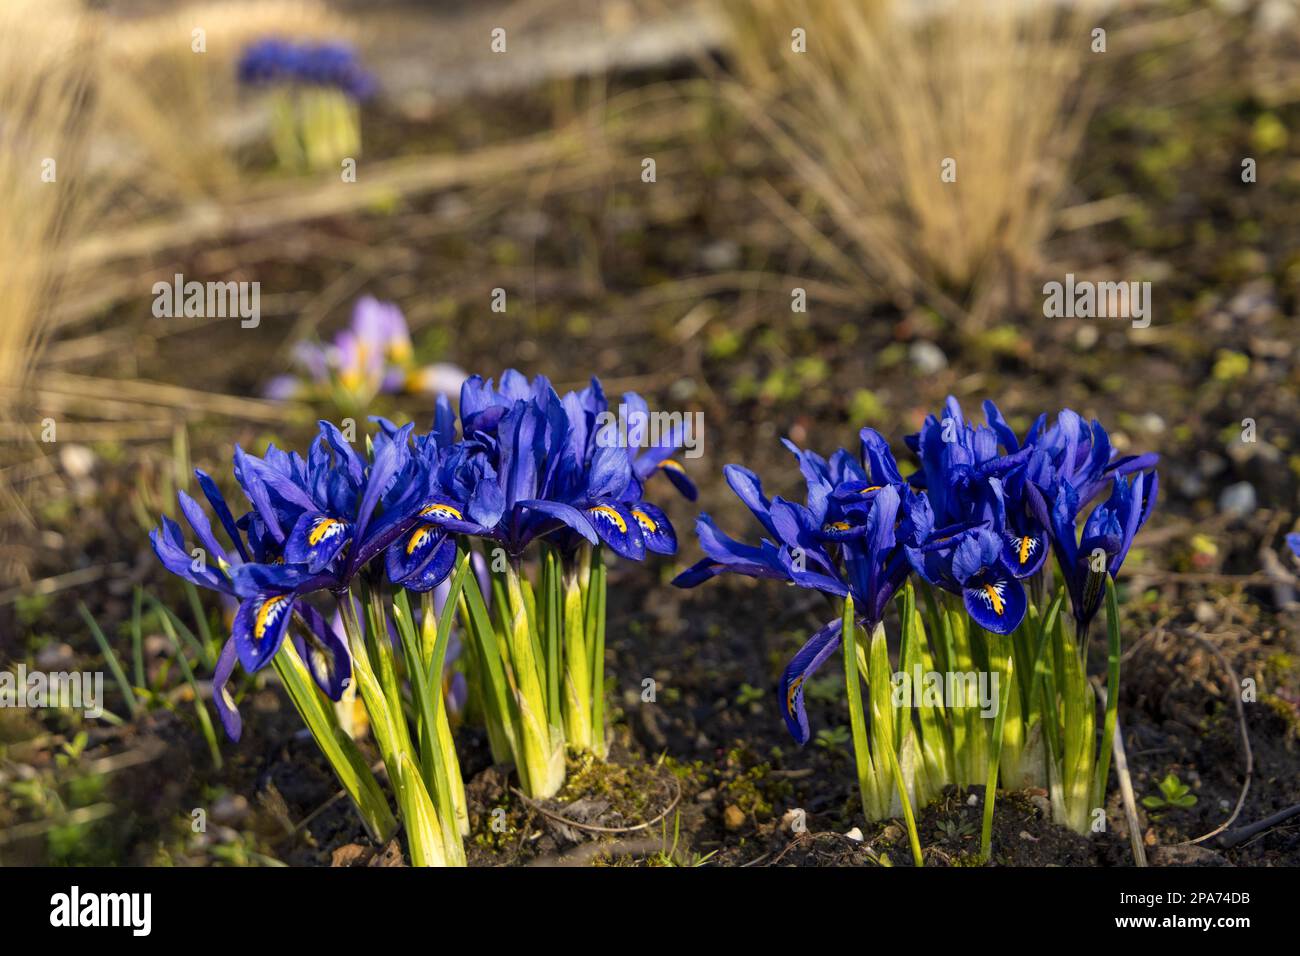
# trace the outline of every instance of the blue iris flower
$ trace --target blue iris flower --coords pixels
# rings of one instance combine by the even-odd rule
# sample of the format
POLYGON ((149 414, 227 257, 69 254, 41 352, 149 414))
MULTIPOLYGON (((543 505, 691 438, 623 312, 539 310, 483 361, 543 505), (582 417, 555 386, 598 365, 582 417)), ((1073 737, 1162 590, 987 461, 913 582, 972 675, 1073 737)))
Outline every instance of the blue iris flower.
POLYGON ((1148 519, 1157 499, 1158 477, 1155 471, 1114 478, 1111 494, 1086 517, 1080 534, 1078 520, 1085 502, 1078 488, 1066 480, 1059 481, 1055 492, 1052 512, 1054 549, 1070 595, 1072 608, 1080 633, 1086 637, 1088 627, 1100 607, 1105 590, 1105 575, 1116 578, 1136 534, 1148 519))
MULTIPOLYGON (((673 583, 678 587, 691 588, 721 573, 787 580, 796 585, 841 597, 851 594, 861 621, 870 631, 881 621, 887 604, 905 580, 909 567, 899 536, 903 502, 922 496, 910 489, 902 479, 887 443, 876 431, 863 428, 861 462, 842 448, 828 459, 786 443, 797 459, 807 487, 804 505, 778 497, 769 501, 756 474, 736 464, 723 469, 727 482, 768 534, 756 546, 734 540, 722 533, 707 514, 700 514, 696 529, 705 558, 677 576, 673 583)), ((792 736, 802 746, 811 736, 804 700, 805 683, 840 645, 842 621, 836 619, 817 631, 794 656, 782 674, 779 693, 782 715, 792 736)))
POLYGON ((912 501, 908 516, 905 549, 909 562, 918 575, 932 585, 961 596, 968 613, 982 628, 995 633, 1008 634, 1019 626, 1027 610, 1027 600, 1023 586, 1006 563, 1003 537, 987 522, 956 525, 935 529, 929 502, 919 497, 912 501))
MULTIPOLYGON (((643 486, 654 474, 663 473, 678 491, 689 501, 695 501, 698 494, 696 487, 682 464, 672 456, 681 448, 685 438, 683 422, 676 422, 667 436, 660 436, 659 444, 651 444, 652 437, 640 423, 648 422, 650 413, 646 401, 634 391, 623 394, 623 404, 628 410, 628 417, 634 423, 627 438, 629 448, 645 449, 634 457, 632 464, 635 477, 643 486)), ((598 380, 593 378, 592 385, 599 397, 595 404, 599 404, 603 399, 598 380)), ((609 411, 606 403, 604 408, 597 408, 597 414, 609 411)))
POLYGON ((1027 476, 1040 491, 1047 492, 1060 480, 1074 487, 1083 505, 1089 504, 1099 496, 1113 478, 1149 469, 1157 463, 1159 457, 1154 453, 1116 457, 1105 427, 1095 420, 1086 424, 1082 418, 1070 409, 1064 409, 1059 413, 1056 425, 1045 429, 1046 415, 1040 416, 1026 437, 1025 446, 1029 451, 1026 467, 1027 476))
POLYGON ((375 437, 372 461, 363 460, 332 424, 324 421, 307 459, 271 448, 263 458, 249 455, 237 447, 235 473, 260 520, 283 549, 281 563, 244 564, 231 575, 236 594, 243 599, 235 618, 233 635, 242 665, 252 673, 266 665, 278 650, 295 608, 303 595, 323 589, 341 593, 367 563, 410 529, 417 520, 417 509, 425 500, 425 487, 411 479, 410 424, 392 434, 382 432, 375 437))
POLYGON ((993 402, 984 402, 987 425, 974 425, 967 421, 957 400, 950 395, 945 403, 942 419, 932 415, 927 417, 919 433, 905 437, 906 444, 920 457, 921 470, 909 479, 913 486, 926 489, 936 523, 941 526, 988 519, 991 501, 987 482, 993 478, 1000 478, 1022 464, 1028 456, 1028 449, 1023 450, 993 402))
POLYGON ((367 99, 375 92, 377 84, 373 75, 363 68, 353 47, 336 41, 318 42, 297 42, 269 36, 251 43, 242 52, 237 68, 239 82, 255 87, 288 84, 297 84, 335 88, 357 100, 367 99))
POLYGON ((919 433, 906 440, 922 461, 922 469, 909 479, 914 486, 926 488, 937 526, 986 523, 1001 538, 1004 565, 1016 578, 1028 578, 1041 570, 1047 557, 1053 524, 1048 503, 1060 481, 1074 486, 1084 507, 1096 499, 1115 478, 1152 467, 1159 458, 1153 454, 1116 458, 1107 433, 1098 421, 1087 422, 1068 408, 1059 413, 1057 423, 1048 429, 1046 414, 1040 416, 1021 443, 993 401, 983 402, 986 425, 968 423, 956 398, 948 397, 941 419, 930 415, 919 433))
MULTIPOLYGON (((222 546, 203 507, 183 491, 178 492, 179 506, 201 549, 189 550, 186 545, 184 532, 177 523, 163 515, 160 527, 149 534, 156 556, 170 572, 197 585, 237 599, 240 593, 236 581, 246 568, 271 567, 284 560, 282 545, 255 509, 236 519, 213 479, 197 468, 195 474, 211 509, 233 547, 222 546)), ((304 603, 295 609, 306 626, 294 637, 299 651, 319 686, 334 700, 339 700, 351 675, 350 657, 343 641, 312 607, 304 603)), ((213 691, 218 714, 229 737, 238 741, 242 731, 242 721, 228 688, 240 647, 233 635, 224 645, 214 670, 213 691)))
POLYGON ((430 517, 444 528, 494 541, 513 556, 519 556, 533 540, 546 536, 568 551, 581 542, 603 543, 622 556, 640 561, 648 550, 668 554, 676 552, 676 535, 665 513, 642 498, 643 482, 636 469, 630 449, 614 427, 599 420, 609 408, 598 381, 582 391, 560 397, 544 376, 529 380, 517 371, 507 370, 498 386, 475 375, 463 385, 460 410, 462 441, 451 453, 457 460, 446 477, 460 489, 464 520, 430 517))
POLYGON ((1016 578, 1027 578, 1040 571, 1048 552, 1048 537, 1045 524, 1037 519, 1028 502, 1024 467, 1033 450, 1022 446, 994 402, 984 401, 985 426, 968 423, 958 401, 951 395, 945 402, 943 417, 928 416, 920 432, 905 439, 921 460, 923 468, 909 479, 913 485, 927 489, 936 526, 987 523, 998 537, 1004 552, 1004 565, 1016 578))

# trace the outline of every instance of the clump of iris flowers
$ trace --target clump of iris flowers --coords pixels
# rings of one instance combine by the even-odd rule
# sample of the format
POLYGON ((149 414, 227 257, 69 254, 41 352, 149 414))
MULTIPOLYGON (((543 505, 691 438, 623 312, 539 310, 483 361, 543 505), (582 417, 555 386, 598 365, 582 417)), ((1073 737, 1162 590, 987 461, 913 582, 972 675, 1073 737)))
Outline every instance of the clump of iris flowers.
POLYGON ((236 70, 241 85, 267 95, 272 111, 272 144, 281 166, 289 170, 337 168, 341 160, 358 158, 361 147, 359 104, 375 94, 376 80, 362 65, 352 47, 342 42, 299 42, 276 37, 266 37, 250 43, 243 51, 236 70))
MULTIPOLYGON (((788 663, 780 681, 778 703, 790 733, 801 746, 812 736, 805 705, 806 686, 820 667, 842 646, 857 771, 864 815, 872 821, 903 814, 916 862, 922 860, 912 807, 931 801, 954 776, 953 730, 947 712, 925 701, 911 713, 893 707, 890 665, 884 627, 885 613, 911 573, 906 543, 913 534, 912 517, 925 499, 904 482, 884 437, 868 427, 862 431, 860 459, 841 448, 827 459, 786 442, 797 460, 806 485, 805 503, 767 497, 758 476, 740 465, 728 465, 723 472, 730 487, 746 505, 767 534, 757 545, 736 541, 720 531, 707 513, 700 516, 695 529, 706 557, 674 579, 678 587, 692 587, 723 572, 781 580, 843 600, 843 611, 816 632, 788 663), (868 706, 864 708, 859 676, 868 681, 868 706), (862 653, 858 649, 858 628, 869 636, 862 653)), ((917 616, 912 588, 906 587, 899 603, 902 641, 899 658, 906 668, 928 666, 934 653, 917 616)))
POLYGON ((399 306, 366 295, 356 302, 349 327, 339 332, 329 344, 306 341, 297 343, 292 350, 298 374, 278 376, 267 385, 265 392, 269 398, 331 404, 346 416, 362 415, 377 395, 456 395, 467 378, 466 372, 451 363, 437 363, 425 366, 417 365, 409 331, 399 306))
MULTIPOLYGON (((1103 425, 1065 408, 1052 425, 1040 414, 1021 441, 992 402, 984 402, 985 424, 968 422, 958 401, 949 397, 940 416, 928 416, 919 433, 906 439, 923 463, 911 483, 926 490, 940 521, 953 523, 942 533, 970 534, 973 527, 989 528, 1002 541, 1004 566, 1013 578, 1003 596, 1001 617, 1021 616, 1009 633, 1016 673, 1000 753, 1003 786, 1047 786, 1057 819, 1081 833, 1088 833, 1096 811, 1103 806, 1118 696, 1120 633, 1114 584, 1136 535, 1154 509, 1158 484, 1155 454, 1118 456, 1103 425), (1096 740, 1096 705, 1085 667, 1091 627, 1105 601, 1108 605, 1107 624, 1109 651, 1107 704, 1100 746, 1096 740), (1071 614, 1054 614, 1052 596, 1060 590, 1071 614)), ((917 572, 931 584, 944 586, 924 563, 915 563, 917 572)), ((998 606, 991 596, 983 615, 971 614, 982 626, 998 606)))
MULTIPOLYGON (((445 533, 476 539, 489 568, 493 615, 471 595, 462 609, 495 756, 512 757, 529 796, 551 796, 564 781, 564 743, 602 755, 606 748, 603 705, 606 552, 637 562, 652 553, 675 554, 676 534, 664 512, 645 498, 645 485, 659 470, 673 475, 675 485, 693 495, 693 488, 671 456, 678 437, 669 434, 661 447, 645 448, 618 430, 599 382, 560 397, 545 378, 530 379, 508 370, 499 384, 473 376, 462 389, 459 413, 461 437, 446 468, 438 499, 414 535, 445 533)), ((390 579, 402 581, 419 549, 389 561, 390 579)), ((625 405, 645 409, 639 395, 624 395, 625 405)), ((434 428, 450 437, 453 426, 449 416, 434 428)))
POLYGON ((677 577, 676 585, 690 588, 722 572, 777 579, 843 599, 843 611, 817 632, 789 663, 780 682, 778 702, 788 727, 801 746, 811 735, 803 698, 806 682, 842 643, 845 648, 847 687, 864 812, 872 820, 904 813, 919 863, 910 803, 925 803, 947 784, 987 786, 982 852, 988 856, 994 788, 1047 782, 1057 819, 1085 833, 1093 810, 1103 803, 1118 687, 1119 637, 1114 578, 1156 502, 1155 455, 1116 457, 1103 426, 1065 410, 1051 428, 1041 416, 1021 442, 992 402, 985 402, 986 423, 971 424, 951 397, 940 416, 930 416, 907 444, 920 458, 921 468, 904 480, 882 435, 864 428, 860 460, 841 449, 828 459, 793 447, 808 490, 805 504, 767 498, 756 475, 737 465, 726 466, 726 480, 767 532, 757 545, 732 540, 702 514, 695 529, 705 558, 677 577), (1107 594, 1111 658, 1103 747, 1097 748, 1095 701, 1083 667, 1089 628, 1107 594), (897 673, 892 673, 882 625, 891 599, 896 598, 900 631, 897 673), (935 673, 948 689, 932 696, 914 678, 935 673), (997 692, 991 706, 975 692, 981 677, 997 692), (858 652, 854 622, 871 635, 865 653, 858 652), (1069 635, 1061 609, 1068 594, 1074 627, 1069 635), (861 703, 858 675, 868 682, 870 709, 861 703), (916 608, 912 580, 923 599, 924 614, 916 608))
POLYGON ((377 430, 358 451, 335 424, 324 422, 305 456, 271 446, 259 457, 235 447, 233 475, 247 503, 238 516, 209 474, 196 472, 208 508, 181 491, 178 502, 191 534, 167 516, 150 536, 156 554, 169 572, 238 601, 231 632, 214 673, 214 698, 226 732, 237 741, 243 728, 232 687, 236 663, 251 674, 272 665, 376 841, 389 838, 398 826, 382 790, 331 703, 358 692, 394 791, 414 863, 425 865, 463 865, 468 816, 448 715, 450 683, 444 678, 457 618, 462 626, 469 683, 498 759, 514 762, 526 794, 548 797, 564 782, 564 744, 603 754, 605 549, 632 560, 676 551, 676 535, 664 512, 644 498, 645 482, 660 470, 674 470, 678 486, 694 491, 679 468, 666 465, 671 448, 637 448, 602 423, 608 405, 598 382, 561 398, 544 378, 529 380, 511 370, 498 387, 475 376, 461 390, 459 437, 450 403, 441 395, 428 433, 375 418, 377 430))

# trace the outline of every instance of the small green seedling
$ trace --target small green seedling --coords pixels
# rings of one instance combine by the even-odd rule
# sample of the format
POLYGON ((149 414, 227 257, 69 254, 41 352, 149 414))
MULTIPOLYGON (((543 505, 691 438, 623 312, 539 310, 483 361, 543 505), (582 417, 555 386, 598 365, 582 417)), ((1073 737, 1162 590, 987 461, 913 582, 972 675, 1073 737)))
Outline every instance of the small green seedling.
POLYGON ((819 729, 816 735, 815 742, 816 746, 833 753, 846 753, 846 747, 850 739, 849 727, 841 726, 819 729))
POLYGON ((1190 788, 1181 782, 1176 774, 1170 773, 1157 784, 1160 794, 1147 796, 1142 799, 1143 806, 1152 811, 1159 811, 1173 809, 1189 809, 1197 803, 1197 797, 1190 793, 1190 788))
POLYGON ((939 820, 938 829, 949 841, 958 842, 977 833, 976 823, 952 817, 939 820))

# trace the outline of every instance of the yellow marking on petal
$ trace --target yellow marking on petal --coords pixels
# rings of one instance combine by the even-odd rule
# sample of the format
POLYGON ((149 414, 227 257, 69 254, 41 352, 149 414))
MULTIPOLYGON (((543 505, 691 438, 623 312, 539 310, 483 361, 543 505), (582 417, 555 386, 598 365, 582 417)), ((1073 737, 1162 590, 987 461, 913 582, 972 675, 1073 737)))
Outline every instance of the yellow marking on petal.
POLYGON ((837 531, 841 532, 851 530, 851 525, 845 521, 836 521, 838 522, 829 523, 824 526, 824 531, 837 531))
POLYGON ((685 469, 680 463, 673 459, 666 459, 660 463, 658 467, 671 470, 685 474, 685 469))
POLYGON ((641 510, 633 509, 632 512, 634 516, 643 529, 652 533, 657 531, 657 523, 647 514, 641 510))
POLYGON ((1004 613, 1005 606, 1003 598, 997 586, 990 584, 985 584, 983 587, 987 599, 995 613, 1000 616, 1004 613))
POLYGON ((860 493, 864 495, 871 492, 880 490, 884 486, 876 485, 877 486, 872 486, 862 489, 860 493))
POLYGON ((327 517, 315 522, 308 536, 308 545, 314 547, 326 538, 338 533, 343 523, 336 519, 327 517))
POLYGON ((1033 543, 1033 538, 1029 536, 1025 536, 1020 539, 1019 556, 1019 563, 1023 565, 1027 562, 1033 543))
POLYGON ((463 516, 462 512, 450 505, 443 503, 435 503, 422 508, 419 513, 422 516, 428 516, 432 515, 442 518, 449 518, 457 520, 463 520, 463 516))
POLYGON ((602 505, 598 505, 589 509, 589 513, 594 514, 600 514, 606 517, 616 525, 620 533, 626 533, 627 529, 626 522, 616 510, 608 506, 602 505))
POLYGON ((430 536, 432 532, 427 528, 421 528, 413 534, 409 538, 406 550, 408 556, 412 555, 416 550, 423 546, 430 536))
POLYGON ((277 608, 288 599, 284 594, 268 598, 264 601, 258 611, 255 622, 254 635, 257 639, 261 639, 265 634, 267 626, 272 623, 277 614, 277 608))
POLYGON ((318 647, 313 647, 310 652, 310 656, 313 668, 317 674, 323 677, 328 678, 330 672, 329 661, 322 648, 318 647))
POLYGON ((805 678, 799 675, 790 685, 787 691, 787 701, 786 699, 787 712, 791 717, 795 716, 795 699, 798 692, 802 686, 805 678))

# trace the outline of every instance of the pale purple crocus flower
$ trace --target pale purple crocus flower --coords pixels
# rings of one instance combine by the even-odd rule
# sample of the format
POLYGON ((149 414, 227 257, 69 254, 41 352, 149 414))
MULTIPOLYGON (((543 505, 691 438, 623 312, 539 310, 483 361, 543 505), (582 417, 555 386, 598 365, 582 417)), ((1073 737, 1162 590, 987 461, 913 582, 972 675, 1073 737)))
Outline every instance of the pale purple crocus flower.
POLYGON ((292 356, 301 374, 276 376, 265 388, 264 395, 274 400, 330 398, 336 385, 355 402, 363 405, 378 394, 445 394, 454 399, 468 376, 462 369, 449 363, 438 363, 422 367, 416 366, 410 332, 397 305, 366 296, 356 301, 350 326, 338 333, 329 345, 301 341, 294 346, 292 356))

